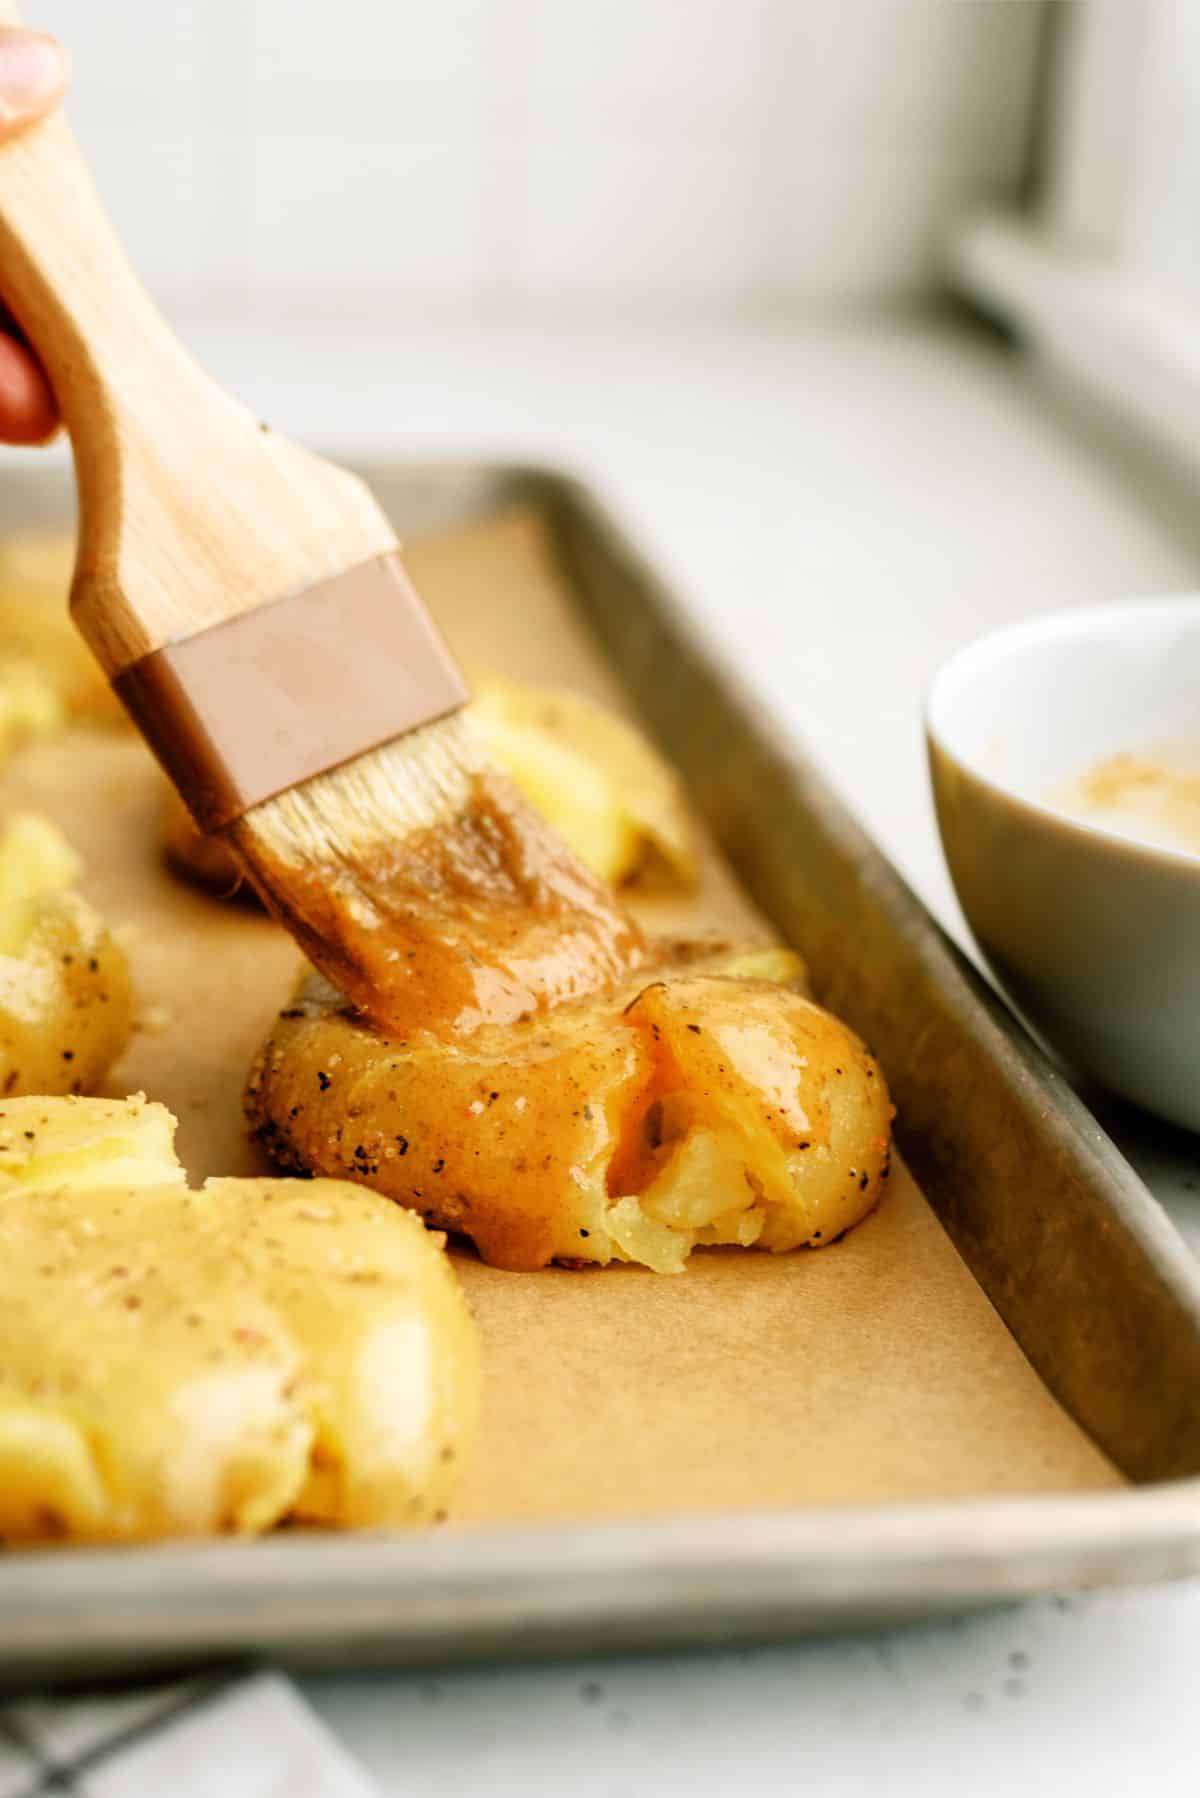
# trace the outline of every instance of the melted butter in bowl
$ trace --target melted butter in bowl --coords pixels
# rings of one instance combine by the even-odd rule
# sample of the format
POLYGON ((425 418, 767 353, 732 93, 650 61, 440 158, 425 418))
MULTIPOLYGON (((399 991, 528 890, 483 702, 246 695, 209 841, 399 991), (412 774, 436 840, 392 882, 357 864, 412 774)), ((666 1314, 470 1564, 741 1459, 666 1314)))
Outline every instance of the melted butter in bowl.
POLYGON ((1140 843, 1200 856, 1200 745, 1190 751, 1168 750, 1146 753, 1124 751, 1102 758, 1047 795, 1047 801, 1076 819, 1140 843))
POLYGON ((1200 688, 1200 598, 1198 594, 1110 602, 1025 620, 965 646, 941 668, 928 691, 926 736, 939 831, 958 899, 983 957, 1024 1016, 1071 1066, 1178 1125, 1200 1132, 1200 737, 1196 734, 1200 688))

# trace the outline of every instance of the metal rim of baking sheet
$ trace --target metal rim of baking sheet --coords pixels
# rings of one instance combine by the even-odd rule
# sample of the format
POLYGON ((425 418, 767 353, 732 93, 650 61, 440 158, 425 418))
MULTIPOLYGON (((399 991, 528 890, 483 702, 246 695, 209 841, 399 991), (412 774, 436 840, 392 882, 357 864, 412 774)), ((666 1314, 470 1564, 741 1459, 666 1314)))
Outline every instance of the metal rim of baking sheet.
MULTIPOLYGON (((1200 1570, 1200 1270, 1164 1214, 1074 1093, 943 934, 800 750, 725 673, 681 605, 585 484, 551 469, 455 463, 363 469, 404 530, 460 521, 507 500, 539 504, 590 620, 648 725, 675 762, 748 892, 810 959, 820 993, 866 1035, 885 1063, 900 1106, 900 1145, 953 1240, 1048 1387, 1136 1484, 1116 1492, 660 1517, 604 1523, 472 1527, 399 1536, 286 1533, 263 1540, 11 1554, 0 1560, 0 1683, 36 1684, 265 1655, 293 1666, 444 1662, 768 1638, 884 1623, 1061 1589, 1179 1577, 1200 1570)), ((62 517, 70 492, 64 472, 13 470, 0 494, 0 526, 62 517)))

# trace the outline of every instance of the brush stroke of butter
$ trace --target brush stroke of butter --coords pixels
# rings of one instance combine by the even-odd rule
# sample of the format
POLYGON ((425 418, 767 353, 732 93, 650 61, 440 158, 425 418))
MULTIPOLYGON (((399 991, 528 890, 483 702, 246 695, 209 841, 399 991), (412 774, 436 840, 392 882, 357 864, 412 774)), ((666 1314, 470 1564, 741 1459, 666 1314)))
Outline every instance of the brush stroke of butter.
POLYGON ((1164 758, 1121 752, 1098 761, 1071 780, 1054 795, 1055 803, 1073 817, 1123 836, 1160 847, 1200 854, 1200 754, 1191 770, 1179 764, 1185 759, 1178 757, 1174 766, 1164 758))

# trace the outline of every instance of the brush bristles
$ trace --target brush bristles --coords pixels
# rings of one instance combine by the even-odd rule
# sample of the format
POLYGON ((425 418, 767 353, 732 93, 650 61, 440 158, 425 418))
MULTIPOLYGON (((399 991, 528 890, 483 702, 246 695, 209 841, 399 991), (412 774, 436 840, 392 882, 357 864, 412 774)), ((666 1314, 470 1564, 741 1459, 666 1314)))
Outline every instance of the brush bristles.
POLYGON ((368 869, 381 849, 419 829, 442 826, 466 808, 476 777, 490 765, 466 718, 461 712, 414 731, 251 809, 234 829, 237 849, 255 872, 262 863, 269 867, 368 869))
POLYGON ((455 1030, 531 1017, 539 1008, 613 982, 642 957, 642 936, 613 894, 580 863, 506 778, 493 768, 468 719, 460 713, 410 734, 254 808, 228 829, 238 860, 268 906, 347 1001, 387 1032, 401 1035, 412 1029, 455 1030))

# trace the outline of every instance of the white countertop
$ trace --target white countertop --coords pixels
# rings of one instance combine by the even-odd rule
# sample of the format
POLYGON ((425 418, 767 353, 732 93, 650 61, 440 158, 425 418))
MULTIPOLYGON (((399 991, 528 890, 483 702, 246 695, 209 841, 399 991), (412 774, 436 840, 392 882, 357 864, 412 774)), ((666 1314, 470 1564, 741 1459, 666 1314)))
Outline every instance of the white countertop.
MULTIPOLYGON (((399 326, 385 337, 292 330, 284 320, 269 338, 209 327, 189 334, 208 365, 277 428, 349 454, 513 456, 561 461, 592 478, 717 636, 763 699, 817 754, 892 858, 953 932, 962 932, 940 859, 925 782, 919 726, 920 691, 932 669, 957 643, 1015 615, 1093 598, 1200 586, 1200 525, 1186 496, 1128 450, 1043 395, 995 345, 947 325, 902 324, 755 333, 436 332, 399 326)), ((389 1793, 651 1798, 726 1793, 739 1783, 760 1798, 806 1789, 823 1798, 879 1791, 980 1798, 1012 1792, 1195 1798, 1200 1782, 1192 1712, 1200 1585, 1024 1605, 966 1621, 860 1639, 694 1657, 454 1674, 307 1680, 305 1691, 389 1793)), ((1200 1248, 1200 1146, 1151 1125, 1107 1120, 1200 1248)))

